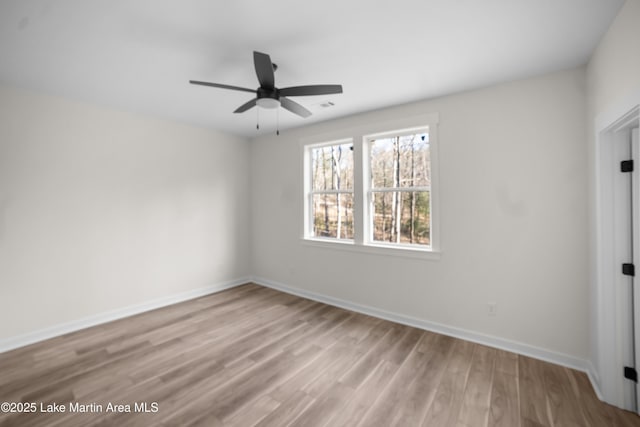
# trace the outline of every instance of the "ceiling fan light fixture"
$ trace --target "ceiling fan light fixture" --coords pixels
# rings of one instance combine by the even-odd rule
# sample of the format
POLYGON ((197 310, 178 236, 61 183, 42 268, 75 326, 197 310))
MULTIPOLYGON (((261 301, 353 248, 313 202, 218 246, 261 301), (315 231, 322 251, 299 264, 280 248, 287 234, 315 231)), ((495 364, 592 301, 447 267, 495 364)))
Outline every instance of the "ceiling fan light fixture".
POLYGON ((279 107, 280 107, 280 102, 278 99, 270 98, 261 98, 257 99, 256 104, 260 107, 267 109, 275 109, 279 107))

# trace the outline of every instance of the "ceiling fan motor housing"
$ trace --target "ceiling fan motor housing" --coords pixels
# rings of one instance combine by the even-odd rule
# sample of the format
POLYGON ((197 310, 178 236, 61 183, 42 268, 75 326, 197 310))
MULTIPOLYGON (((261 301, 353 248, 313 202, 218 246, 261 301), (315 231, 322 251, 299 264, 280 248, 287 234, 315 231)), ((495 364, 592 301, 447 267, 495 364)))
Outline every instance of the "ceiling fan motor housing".
POLYGON ((260 87, 261 88, 258 88, 256 92, 257 96, 257 99, 263 99, 267 98, 277 100, 280 98, 279 91, 277 88, 269 89, 264 88, 260 87))

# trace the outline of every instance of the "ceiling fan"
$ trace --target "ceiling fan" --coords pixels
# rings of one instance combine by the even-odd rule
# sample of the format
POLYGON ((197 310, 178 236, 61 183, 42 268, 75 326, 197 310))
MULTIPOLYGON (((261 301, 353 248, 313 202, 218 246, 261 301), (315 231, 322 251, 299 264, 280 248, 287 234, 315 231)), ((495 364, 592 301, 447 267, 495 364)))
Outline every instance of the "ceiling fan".
POLYGON ((280 106, 293 113, 304 118, 309 117, 312 113, 307 109, 298 103, 288 98, 296 96, 325 95, 342 93, 342 85, 313 85, 289 87, 280 89, 275 86, 274 72, 278 66, 272 62, 269 55, 259 52, 253 52, 255 70, 260 85, 257 89, 253 89, 222 84, 190 80, 191 84, 215 87, 225 89, 255 93, 255 98, 247 102, 236 109, 233 113, 241 113, 246 111, 257 105, 258 107, 273 109, 280 106))

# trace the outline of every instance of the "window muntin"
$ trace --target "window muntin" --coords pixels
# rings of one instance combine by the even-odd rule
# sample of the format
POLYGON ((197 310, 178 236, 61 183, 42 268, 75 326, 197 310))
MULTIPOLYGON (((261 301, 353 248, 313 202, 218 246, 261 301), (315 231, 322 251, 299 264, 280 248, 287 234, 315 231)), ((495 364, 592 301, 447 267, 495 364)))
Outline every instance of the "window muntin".
POLYGON ((310 156, 311 190, 309 194, 309 203, 311 218, 311 235, 314 237, 352 240, 354 235, 353 191, 354 177, 354 166, 353 145, 351 141, 345 141, 310 147, 310 156))
POLYGON ((407 245, 416 245, 426 248, 431 248, 431 154, 428 128, 406 132, 389 133, 379 137, 367 137, 369 157, 369 202, 368 219, 370 227, 370 242, 378 244, 407 245))

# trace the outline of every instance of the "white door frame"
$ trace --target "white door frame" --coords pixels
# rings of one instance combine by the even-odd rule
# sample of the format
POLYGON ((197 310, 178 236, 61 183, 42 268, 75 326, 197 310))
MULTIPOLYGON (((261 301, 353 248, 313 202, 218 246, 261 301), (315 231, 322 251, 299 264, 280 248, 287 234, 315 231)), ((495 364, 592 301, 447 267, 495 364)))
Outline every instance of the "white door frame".
MULTIPOLYGON (((630 409, 628 395, 625 403, 625 385, 628 381, 623 376, 625 353, 625 339, 622 332, 629 326, 623 324, 631 320, 623 318, 624 302, 622 292, 615 286, 621 273, 621 266, 615 255, 615 211, 613 191, 616 174, 620 173, 619 164, 614 157, 614 144, 621 134, 640 122, 640 93, 632 102, 597 117, 595 133, 594 161, 595 173, 592 226, 593 233, 592 250, 591 321, 592 336, 591 349, 591 358, 592 366, 589 373, 597 393, 602 400, 619 407, 630 409)), ((635 230, 636 238, 640 238, 639 230, 635 230)))

